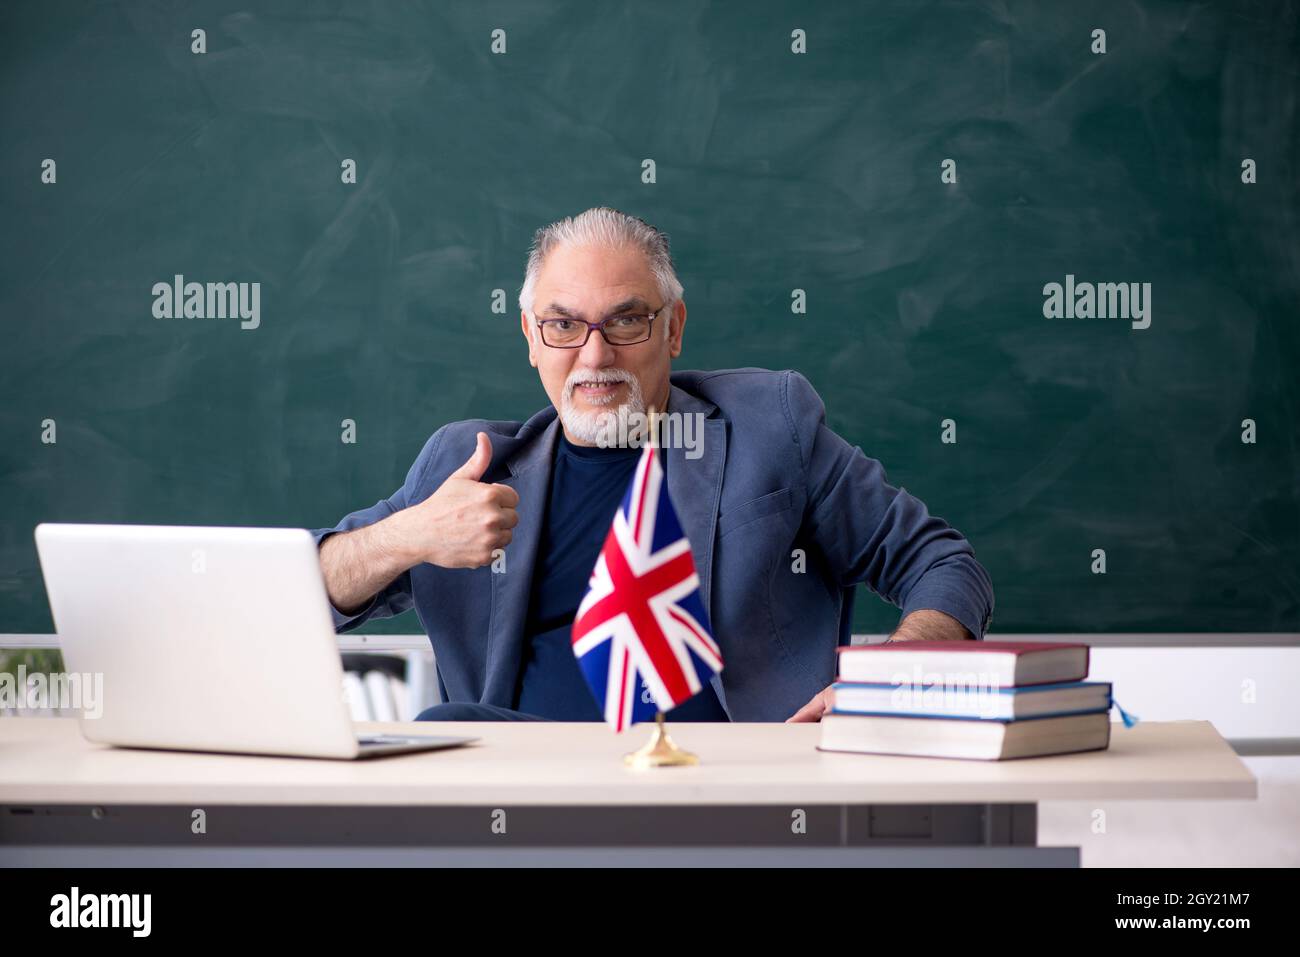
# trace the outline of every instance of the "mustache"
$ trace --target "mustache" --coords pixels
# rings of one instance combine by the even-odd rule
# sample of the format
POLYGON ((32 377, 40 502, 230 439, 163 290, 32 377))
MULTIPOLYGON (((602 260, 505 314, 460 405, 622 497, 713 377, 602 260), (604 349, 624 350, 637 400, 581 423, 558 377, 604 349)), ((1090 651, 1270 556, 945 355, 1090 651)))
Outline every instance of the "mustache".
POLYGON ((586 382, 601 384, 612 383, 635 383, 634 377, 625 370, 612 368, 600 370, 576 370, 569 375, 565 383, 563 395, 565 399, 570 399, 574 390, 579 383, 586 382))

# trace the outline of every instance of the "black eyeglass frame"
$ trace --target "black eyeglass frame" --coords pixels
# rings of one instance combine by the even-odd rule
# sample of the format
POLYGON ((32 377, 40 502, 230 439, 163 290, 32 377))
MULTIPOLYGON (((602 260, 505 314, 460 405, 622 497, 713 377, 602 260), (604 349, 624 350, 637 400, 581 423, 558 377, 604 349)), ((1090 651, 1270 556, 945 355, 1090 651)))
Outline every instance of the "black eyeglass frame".
POLYGON ((588 322, 584 320, 568 318, 535 319, 543 344, 550 348, 563 349, 576 349, 584 347, 589 340, 593 330, 598 330, 606 343, 615 347, 636 345, 647 341, 653 336, 653 323, 658 316, 670 303, 666 302, 653 312, 644 316, 648 321, 647 333, 644 338, 629 342, 612 342, 606 334, 604 327, 611 321, 635 317, 640 318, 643 314, 625 313, 608 317, 598 322, 588 322), (544 325, 557 322, 580 322, 587 326, 587 333, 581 342, 571 345, 556 345, 546 341, 544 325))

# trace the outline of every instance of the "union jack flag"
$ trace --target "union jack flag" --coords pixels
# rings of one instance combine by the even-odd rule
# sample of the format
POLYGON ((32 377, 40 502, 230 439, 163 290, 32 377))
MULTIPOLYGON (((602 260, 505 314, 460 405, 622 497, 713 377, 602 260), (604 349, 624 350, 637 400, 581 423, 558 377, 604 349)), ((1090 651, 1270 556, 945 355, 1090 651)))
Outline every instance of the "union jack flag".
POLYGON ((591 575, 588 590, 578 609, 572 631, 572 646, 586 680, 607 721, 617 733, 637 722, 653 720, 657 711, 667 711, 699 692, 723 666, 720 650, 712 639, 691 550, 673 507, 654 445, 647 444, 591 575))

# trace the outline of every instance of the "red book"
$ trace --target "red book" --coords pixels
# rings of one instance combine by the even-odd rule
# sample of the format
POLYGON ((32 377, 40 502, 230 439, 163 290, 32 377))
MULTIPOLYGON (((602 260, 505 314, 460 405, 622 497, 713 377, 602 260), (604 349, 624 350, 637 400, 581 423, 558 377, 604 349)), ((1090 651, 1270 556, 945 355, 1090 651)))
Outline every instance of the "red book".
POLYGON ((1081 680, 1087 676, 1089 664, 1089 645, 1078 643, 940 640, 936 641, 902 641, 876 645, 839 647, 838 677, 841 681, 898 684, 992 687, 1009 687, 1081 680))

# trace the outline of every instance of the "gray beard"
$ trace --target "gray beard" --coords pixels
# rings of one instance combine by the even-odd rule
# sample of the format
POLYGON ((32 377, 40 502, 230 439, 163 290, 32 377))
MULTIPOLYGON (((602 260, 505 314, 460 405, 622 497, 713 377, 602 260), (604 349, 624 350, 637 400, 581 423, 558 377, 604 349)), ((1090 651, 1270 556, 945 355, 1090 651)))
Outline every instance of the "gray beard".
POLYGON ((628 400, 616 408, 582 412, 573 407, 570 396, 566 395, 562 399, 559 415, 566 432, 573 440, 598 445, 603 437, 615 435, 624 436, 630 434, 629 416, 635 413, 645 414, 644 398, 639 385, 635 378, 627 380, 628 400))

